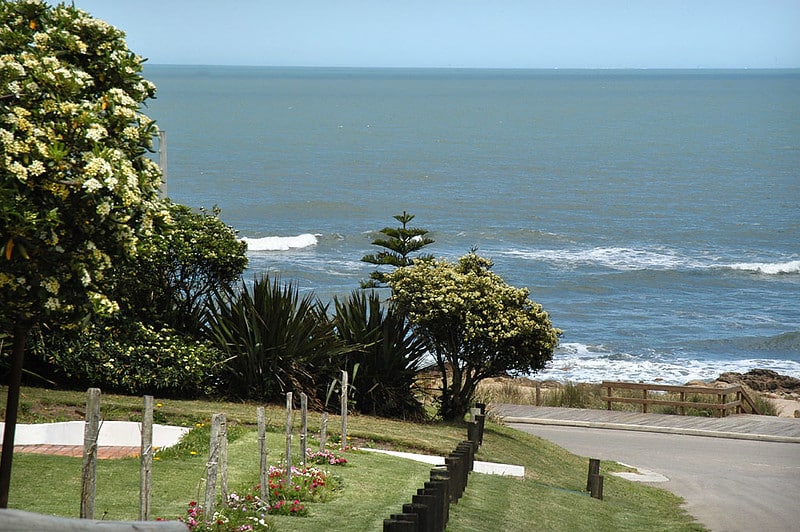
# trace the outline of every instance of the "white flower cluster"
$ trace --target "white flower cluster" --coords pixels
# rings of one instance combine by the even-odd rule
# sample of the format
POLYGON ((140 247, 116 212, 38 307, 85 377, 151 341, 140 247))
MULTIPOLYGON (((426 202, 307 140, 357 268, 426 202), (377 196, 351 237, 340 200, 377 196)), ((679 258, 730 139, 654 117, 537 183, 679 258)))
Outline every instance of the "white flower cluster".
MULTIPOLYGON (((487 356, 518 354, 517 349, 527 349, 529 354, 539 350, 531 347, 535 345, 551 350, 557 343, 560 331, 552 327, 548 316, 541 306, 528 299, 529 291, 525 288, 516 288, 508 285, 500 277, 489 270, 491 262, 472 253, 461 258, 456 265, 444 260, 430 260, 418 261, 411 266, 398 269, 387 276, 387 281, 392 290, 392 300, 407 312, 411 321, 442 346, 451 345, 453 336, 459 338, 458 346, 466 352, 479 352, 487 356)), ((464 353, 448 354, 456 358, 464 353)))
POLYGON ((157 164, 143 155, 143 148, 152 148, 155 123, 139 111, 141 103, 155 94, 155 85, 141 78, 141 59, 126 48, 123 32, 68 5, 51 6, 32 0, 0 1, 0 41, 4 44, 0 62, 0 185, 11 193, 0 199, 0 245, 3 260, 0 264, 0 304, 11 312, 18 308, 27 313, 46 311, 70 311, 88 300, 96 313, 113 313, 117 305, 97 290, 91 291, 112 263, 112 256, 135 253, 139 232, 152 230, 152 218, 161 208, 157 197, 161 175, 157 164), (77 216, 83 217, 81 223, 65 223, 77 216), (40 293, 38 303, 29 300, 33 293, 40 293), (20 43, 16 50, 5 43, 20 43), (78 242, 89 242, 85 246, 73 247, 78 242))

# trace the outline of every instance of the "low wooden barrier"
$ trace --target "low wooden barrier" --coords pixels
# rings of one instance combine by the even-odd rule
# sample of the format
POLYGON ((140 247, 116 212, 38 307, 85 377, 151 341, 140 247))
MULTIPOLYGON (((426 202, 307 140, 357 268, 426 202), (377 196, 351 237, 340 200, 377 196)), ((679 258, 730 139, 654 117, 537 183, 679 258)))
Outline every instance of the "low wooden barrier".
POLYGON ((750 413, 760 414, 758 409, 745 390, 739 385, 733 385, 723 388, 718 388, 698 386, 683 386, 607 381, 603 381, 602 386, 608 394, 604 397, 608 410, 612 410, 612 403, 639 404, 642 408, 642 413, 648 413, 648 406, 653 405, 677 407, 679 415, 685 415, 686 407, 709 409, 713 410, 716 417, 724 417, 731 413, 744 413, 749 408, 750 413), (686 400, 687 394, 716 396, 718 402, 712 403, 686 400), (641 397, 626 397, 614 396, 613 390, 636 390, 641 392, 641 397), (663 395, 650 395, 650 392, 664 392, 678 395, 680 400, 663 399, 663 395))
POLYGON ((412 496, 412 504, 403 504, 402 513, 392 514, 383 523, 383 532, 441 532, 445 530, 448 522, 450 505, 457 503, 466 489, 469 475, 473 469, 475 454, 482 442, 485 423, 485 405, 479 403, 472 413, 473 420, 468 423, 468 440, 459 443, 455 450, 445 458, 445 465, 432 468, 430 472, 430 480, 412 496))

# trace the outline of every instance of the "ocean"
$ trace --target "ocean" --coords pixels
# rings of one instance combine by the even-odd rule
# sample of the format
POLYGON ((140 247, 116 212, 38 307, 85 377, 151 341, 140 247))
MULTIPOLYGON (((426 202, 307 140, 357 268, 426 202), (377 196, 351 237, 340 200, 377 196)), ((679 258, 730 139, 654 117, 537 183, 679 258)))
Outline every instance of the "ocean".
POLYGON ((373 268, 359 259, 377 249, 369 244, 379 228, 398 225, 392 216, 405 210, 417 216, 412 224, 429 230, 436 243, 425 249, 435 256, 455 259, 473 248, 496 263, 493 270, 514 286, 526 286, 565 334, 551 364, 534 378, 591 382, 612 379, 676 384, 759 367, 800 378, 800 70, 494 70, 223 67, 146 65, 145 76, 158 86, 158 95, 144 111, 168 133, 168 196, 190 207, 221 207, 221 218, 248 239, 250 264, 245 279, 268 273, 326 300, 353 292, 373 268))

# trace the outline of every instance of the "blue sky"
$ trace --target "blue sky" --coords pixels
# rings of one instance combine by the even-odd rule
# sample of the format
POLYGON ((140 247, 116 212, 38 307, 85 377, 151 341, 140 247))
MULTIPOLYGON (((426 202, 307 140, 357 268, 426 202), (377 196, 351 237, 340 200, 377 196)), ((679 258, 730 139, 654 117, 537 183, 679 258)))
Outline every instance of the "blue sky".
POLYGON ((398 67, 565 68, 800 68, 800 0, 390 0, 73 0, 76 6, 126 31, 129 48, 156 64, 398 67))

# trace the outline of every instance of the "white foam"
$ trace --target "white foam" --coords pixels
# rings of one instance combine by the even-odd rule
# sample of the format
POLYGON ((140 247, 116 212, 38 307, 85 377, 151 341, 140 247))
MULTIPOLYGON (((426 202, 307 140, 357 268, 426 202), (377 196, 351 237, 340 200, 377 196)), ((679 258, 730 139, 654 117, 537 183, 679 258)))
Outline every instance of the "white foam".
POLYGON ((588 346, 576 343, 565 343, 559 347, 545 369, 531 376, 538 380, 553 380, 561 382, 600 382, 604 380, 642 382, 656 382, 679 385, 692 380, 712 381, 724 372, 735 372, 744 373, 755 368, 771 369, 781 374, 800 378, 800 362, 787 360, 769 359, 710 360, 689 359, 659 360, 653 357, 611 352, 600 346, 588 346))
POLYGON ((770 263, 737 263, 728 265, 728 268, 736 270, 747 271, 769 275, 790 274, 795 274, 800 273, 800 260, 794 261, 770 263))
POLYGON ((723 268, 772 275, 800 273, 800 260, 777 262, 746 262, 723 264, 707 259, 698 259, 683 255, 667 248, 640 249, 623 247, 596 247, 587 249, 510 250, 501 254, 519 257, 524 259, 541 261, 572 268, 583 265, 593 265, 621 271, 689 269, 704 269, 723 268))
POLYGON ((248 251, 287 251, 291 249, 301 249, 317 245, 317 236, 307 233, 291 237, 286 237, 274 236, 259 238, 253 238, 243 237, 241 240, 247 243, 248 251))
POLYGON ((680 268, 696 268, 702 266, 698 262, 667 249, 655 249, 651 250, 620 247, 597 247, 589 249, 555 249, 533 250, 510 250, 504 254, 532 260, 538 260, 571 267, 579 265, 595 265, 621 271, 626 271, 652 269, 665 270, 680 268))

